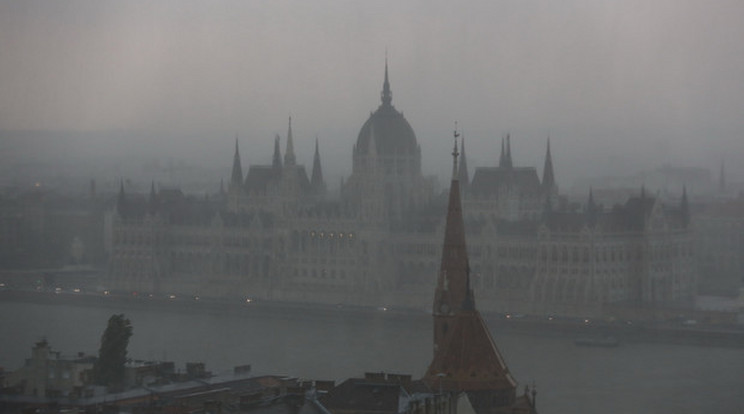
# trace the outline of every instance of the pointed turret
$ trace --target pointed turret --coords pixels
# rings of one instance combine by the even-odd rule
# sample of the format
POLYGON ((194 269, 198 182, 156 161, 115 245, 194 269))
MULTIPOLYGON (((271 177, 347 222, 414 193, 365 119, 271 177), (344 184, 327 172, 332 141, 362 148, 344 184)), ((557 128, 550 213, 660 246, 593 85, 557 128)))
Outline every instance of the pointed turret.
POLYGON ((241 160, 239 152, 238 139, 236 134, 235 145, 234 159, 233 164, 230 185, 230 189, 237 189, 242 187, 243 183, 243 175, 242 171, 241 160))
POLYGON ((551 194, 556 186, 555 181, 554 175, 552 158, 550 144, 550 140, 548 137, 547 142, 547 146, 544 164, 542 183, 543 190, 546 195, 551 195, 551 194))
POLYGON ((282 167, 282 159, 280 147, 280 138, 278 134, 275 136, 274 151, 272 165, 272 167, 276 170, 280 170, 282 167))
POLYGON ((319 142, 316 136, 315 151, 312 170, 311 182, 311 186, 313 190, 316 194, 320 194, 324 193, 326 188, 325 184, 323 180, 322 170, 319 151, 319 142))
POLYGON ((463 194, 467 192, 469 188, 469 174, 468 170, 465 150, 464 139, 464 134, 462 134, 461 141, 461 154, 459 166, 458 180, 460 184, 463 194))
POLYGON ((505 163, 505 167, 510 169, 513 168, 510 140, 510 135, 511 134, 507 133, 506 140, 506 146, 505 163))
POLYGON ((435 294, 434 315, 449 315, 462 310, 474 310, 474 300, 469 278, 469 266, 465 241, 464 223, 462 215, 461 202, 457 169, 457 159, 459 155, 456 138, 452 154, 453 158, 453 169, 446 222, 444 243, 439 277, 435 294))
POLYGON ((290 115, 289 120, 286 147, 284 159, 284 166, 288 167, 296 165, 296 160, 294 152, 293 141, 291 119, 290 115))
POLYGON ((388 74, 388 67, 387 56, 385 62, 385 73, 384 78, 383 89, 381 93, 381 98, 383 106, 390 106, 392 99, 392 93, 390 87, 389 79, 388 74))
POLYGON ((458 179, 457 170, 457 143, 456 140, 453 154, 453 175, 450 191, 441 264, 435 293, 433 313, 434 319, 434 357, 423 379, 430 388, 455 393, 465 392, 477 414, 493 413, 497 407, 510 407, 516 403, 516 385, 481 316, 475 307, 474 295, 469 278, 469 267, 458 179))

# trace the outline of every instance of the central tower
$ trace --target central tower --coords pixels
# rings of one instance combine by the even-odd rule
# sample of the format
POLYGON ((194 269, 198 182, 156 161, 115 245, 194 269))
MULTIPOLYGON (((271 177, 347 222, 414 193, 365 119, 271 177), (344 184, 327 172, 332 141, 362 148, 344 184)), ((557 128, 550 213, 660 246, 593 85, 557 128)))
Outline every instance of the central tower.
POLYGON ((369 180, 382 181, 381 185, 384 199, 382 200, 384 219, 393 221, 400 220, 408 213, 427 202, 431 196, 430 186, 425 184, 421 171, 421 150, 413 129, 403 115, 392 105, 392 93, 390 85, 387 60, 386 59, 383 86, 381 93, 381 104, 370 116, 360 129, 353 151, 353 170, 349 182, 349 192, 358 196, 365 192, 362 188, 370 187, 369 180))

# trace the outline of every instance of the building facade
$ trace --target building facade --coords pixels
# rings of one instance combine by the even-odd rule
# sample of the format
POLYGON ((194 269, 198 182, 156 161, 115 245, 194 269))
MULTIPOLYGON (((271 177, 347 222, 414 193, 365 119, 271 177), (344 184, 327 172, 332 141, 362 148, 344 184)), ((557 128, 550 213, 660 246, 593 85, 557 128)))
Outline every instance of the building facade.
MULTIPOLYGON (((447 200, 421 172, 421 148, 412 127, 393 104, 386 63, 380 106, 362 126, 353 149, 353 172, 342 184, 339 198, 329 198, 322 173, 320 150, 317 140, 311 173, 296 161, 291 118, 282 155, 280 137, 276 137, 271 164, 250 166, 244 174, 237 139, 230 182, 209 198, 190 197, 177 190, 151 188, 150 195, 126 193, 122 185, 111 227, 111 251, 107 286, 113 290, 163 295, 241 297, 337 304, 346 303, 374 306, 400 306, 427 309, 435 283, 447 200)), ((496 167, 477 167, 470 179, 463 141, 457 174, 461 183, 465 228, 469 238, 472 282, 478 289, 481 308, 490 312, 557 313, 586 316, 602 314, 604 305, 623 302, 668 306, 691 303, 695 288, 686 198, 673 206, 664 205, 656 198, 643 193, 609 209, 594 203, 591 194, 583 208, 573 209, 559 193, 549 141, 541 178, 534 167, 517 167, 511 156, 512 138, 506 135, 496 167)))

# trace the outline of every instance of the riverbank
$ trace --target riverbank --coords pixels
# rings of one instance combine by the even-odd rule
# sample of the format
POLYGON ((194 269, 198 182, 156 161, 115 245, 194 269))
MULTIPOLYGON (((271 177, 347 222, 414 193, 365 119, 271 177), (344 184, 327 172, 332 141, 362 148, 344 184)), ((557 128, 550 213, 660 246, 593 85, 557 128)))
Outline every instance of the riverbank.
MULTIPOLYGON (((6 290, 0 292, 0 301, 106 308, 117 310, 128 309, 162 311, 178 313, 211 313, 250 314, 254 316, 274 317, 299 313, 321 317, 330 316, 371 316, 389 319, 420 319, 422 323, 427 323, 431 313, 420 309, 356 306, 350 305, 329 305, 309 303, 271 301, 243 298, 231 300, 194 297, 120 295, 93 293, 19 291, 6 290)), ((622 343, 642 342, 744 348, 744 326, 712 326, 702 325, 688 326, 657 323, 653 324, 625 321, 606 321, 598 320, 501 314, 492 313, 483 315, 493 329, 522 335, 561 336, 572 338, 579 336, 613 336, 622 343)))

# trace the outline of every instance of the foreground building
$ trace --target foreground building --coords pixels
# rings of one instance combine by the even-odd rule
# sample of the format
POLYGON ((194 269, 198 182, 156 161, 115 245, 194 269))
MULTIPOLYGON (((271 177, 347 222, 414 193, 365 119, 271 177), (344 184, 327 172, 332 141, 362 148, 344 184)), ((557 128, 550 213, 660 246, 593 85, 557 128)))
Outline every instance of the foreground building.
MULTIPOLYGON (((317 139, 311 172, 297 162, 294 146, 295 136, 290 118, 282 155, 280 137, 276 137, 271 163, 249 166, 245 174, 236 139, 230 183, 210 198, 194 198, 176 190, 151 187, 150 194, 130 194, 121 189, 111 223, 111 249, 107 287, 114 291, 151 293, 157 295, 241 297, 322 303, 427 308, 436 280, 439 245, 444 229, 445 195, 434 194, 432 181, 421 174, 421 148, 411 125, 393 105, 387 65, 379 107, 361 127, 353 152, 353 172, 342 184, 339 198, 329 198, 322 172, 320 147, 317 139)), ((593 202, 591 192, 583 208, 574 208, 560 195, 548 141, 541 178, 535 167, 518 167, 512 158, 512 138, 506 135, 496 167, 477 167, 470 180, 464 144, 457 172, 465 208, 464 227, 470 243, 471 281, 484 311, 591 316, 606 314, 608 305, 691 307, 695 289, 687 197, 672 207, 645 192, 609 209, 593 202)))
POLYGON ((476 414, 519 413, 535 413, 535 389, 531 399, 525 390, 525 396, 517 397, 517 384, 508 369, 504 360, 496 346, 484 321, 476 308, 474 291, 470 279, 470 268, 466 243, 457 166, 458 149, 455 141, 452 182, 450 190, 441 263, 433 305, 434 329, 434 353, 432 361, 423 379, 431 388, 463 395, 476 414))

